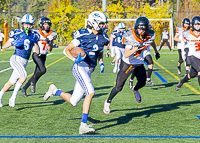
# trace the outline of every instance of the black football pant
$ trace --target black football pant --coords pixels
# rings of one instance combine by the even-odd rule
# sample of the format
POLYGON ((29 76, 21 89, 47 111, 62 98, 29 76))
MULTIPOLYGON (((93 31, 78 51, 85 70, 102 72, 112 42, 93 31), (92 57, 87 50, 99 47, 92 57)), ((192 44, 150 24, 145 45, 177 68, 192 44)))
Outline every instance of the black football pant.
POLYGON ((33 53, 32 56, 34 63, 35 61, 36 66, 34 74, 28 81, 24 87, 22 87, 26 90, 31 84, 32 81, 35 85, 36 83, 41 76, 46 73, 45 60, 46 62, 46 55, 40 55, 40 57, 37 53, 33 53))
POLYGON ((3 41, 0 41, 1 48, 2 50, 2 45, 3 41))
POLYGON ((132 65, 125 63, 122 59, 120 66, 120 71, 118 73, 116 81, 116 85, 112 90, 108 98, 107 102, 110 103, 111 103, 112 99, 114 98, 116 94, 122 90, 125 83, 127 79, 130 75, 131 74, 133 73, 136 78, 137 78, 137 82, 135 88, 134 86, 134 90, 136 90, 136 91, 145 86, 146 82, 146 72, 143 64, 137 65, 132 65))
POLYGON ((163 43, 162 41, 160 44, 159 52, 161 50, 162 46, 166 43, 168 47, 170 50, 171 52, 171 47, 169 41, 168 43, 168 39, 163 39, 163 43))

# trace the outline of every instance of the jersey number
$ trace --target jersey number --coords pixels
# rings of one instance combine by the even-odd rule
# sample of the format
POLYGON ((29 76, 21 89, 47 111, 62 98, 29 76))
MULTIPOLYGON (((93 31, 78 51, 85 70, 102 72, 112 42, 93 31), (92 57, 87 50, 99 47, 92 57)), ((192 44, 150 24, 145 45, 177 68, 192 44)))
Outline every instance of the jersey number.
POLYGON ((117 42, 119 43, 123 42, 122 41, 121 37, 117 37, 117 42))
POLYGON ((24 42, 24 49, 27 50, 30 48, 30 43, 29 39, 25 39, 24 42))
POLYGON ((44 51, 47 43, 46 42, 42 42, 42 44, 44 44, 43 49, 44 51))
POLYGON ((92 48, 92 51, 98 51, 99 49, 97 44, 94 44, 92 48))
POLYGON ((200 43, 196 42, 195 45, 196 45, 195 48, 196 46, 196 51, 200 51, 200 43))

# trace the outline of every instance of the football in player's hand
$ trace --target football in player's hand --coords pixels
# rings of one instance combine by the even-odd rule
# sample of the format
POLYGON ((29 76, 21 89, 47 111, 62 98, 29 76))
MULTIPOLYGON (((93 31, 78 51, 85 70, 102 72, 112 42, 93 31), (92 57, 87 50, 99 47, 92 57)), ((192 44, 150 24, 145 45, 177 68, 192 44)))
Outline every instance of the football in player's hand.
POLYGON ((72 49, 71 52, 72 56, 75 58, 77 58, 79 54, 80 53, 81 53, 81 57, 84 57, 85 56, 85 52, 82 48, 78 47, 76 47, 72 49))

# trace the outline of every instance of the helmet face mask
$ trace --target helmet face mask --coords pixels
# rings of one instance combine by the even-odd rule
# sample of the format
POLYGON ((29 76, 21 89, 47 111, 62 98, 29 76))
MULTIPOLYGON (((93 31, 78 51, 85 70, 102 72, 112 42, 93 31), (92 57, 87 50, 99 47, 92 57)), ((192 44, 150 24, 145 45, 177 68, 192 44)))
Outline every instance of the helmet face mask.
POLYGON ((184 18, 182 21, 182 26, 185 28, 189 29, 190 21, 190 19, 188 18, 184 18))
POLYGON ((200 32, 200 16, 194 16, 192 19, 191 24, 193 25, 191 27, 193 31, 197 31, 200 32))
POLYGON ((143 39, 146 38, 148 31, 150 26, 149 21, 146 17, 140 17, 136 20, 134 28, 135 30, 135 34, 136 32, 137 37, 142 37, 140 35, 142 34, 143 39))
POLYGON ((47 31, 45 32, 49 32, 51 28, 52 22, 51 24, 51 20, 47 17, 42 17, 39 21, 39 26, 41 29, 47 31), (47 26, 48 23, 49 26, 47 26))

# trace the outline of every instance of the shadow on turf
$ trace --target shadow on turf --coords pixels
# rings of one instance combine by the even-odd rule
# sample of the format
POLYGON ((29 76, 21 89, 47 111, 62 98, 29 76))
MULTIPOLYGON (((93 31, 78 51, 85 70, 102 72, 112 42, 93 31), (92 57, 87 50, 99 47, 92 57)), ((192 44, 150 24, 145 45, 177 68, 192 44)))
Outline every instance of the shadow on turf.
POLYGON ((118 111, 130 111, 134 110, 139 112, 128 113, 124 116, 123 116, 116 118, 108 120, 104 120, 104 121, 94 119, 90 117, 87 119, 91 122, 95 124, 96 123, 102 123, 113 122, 117 122, 117 123, 109 125, 107 125, 103 127, 96 129, 97 132, 97 130, 101 130, 107 128, 108 128, 119 125, 128 123, 130 121, 134 118, 137 117, 145 116, 145 118, 151 117, 149 116, 156 113, 157 113, 169 111, 175 110, 180 108, 180 106, 190 106, 192 104, 196 104, 200 103, 200 100, 196 100, 194 101, 190 101, 178 102, 170 104, 163 104, 159 105, 151 106, 140 108, 125 109, 119 110, 112 110, 111 113, 118 111), (137 111, 139 110, 146 110, 144 111, 137 111))
POLYGON ((171 87, 178 84, 178 82, 172 82, 170 83, 160 84, 156 84, 156 85, 152 87, 151 85, 152 88, 150 89, 157 90, 160 88, 166 88, 171 87), (155 87, 158 86, 158 88, 155 87))
POLYGON ((20 103, 15 105, 25 105, 34 104, 38 104, 40 105, 26 107, 22 107, 15 110, 20 110, 32 108, 40 107, 49 106, 62 104, 66 102, 66 101, 62 99, 60 100, 53 101, 41 102, 27 103, 20 103), (48 104, 51 103, 53 104, 48 104))

